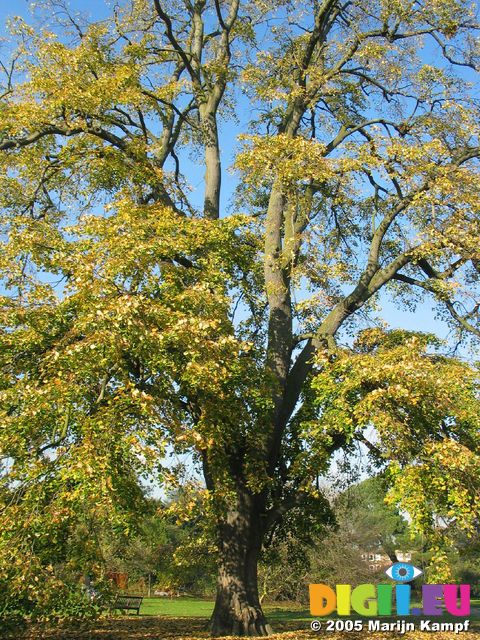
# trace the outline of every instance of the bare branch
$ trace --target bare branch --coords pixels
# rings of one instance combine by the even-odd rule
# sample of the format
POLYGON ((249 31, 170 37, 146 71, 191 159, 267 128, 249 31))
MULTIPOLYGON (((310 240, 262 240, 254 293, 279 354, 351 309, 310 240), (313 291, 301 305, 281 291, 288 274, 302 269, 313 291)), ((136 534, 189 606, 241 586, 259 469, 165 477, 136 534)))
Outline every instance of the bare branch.
POLYGON ((172 20, 168 14, 163 9, 160 0, 154 0, 154 5, 157 13, 165 26, 167 38, 170 43, 179 56, 190 75, 193 83, 200 87, 200 79, 198 75, 195 71, 191 63, 190 57, 186 53, 183 47, 179 43, 174 33, 172 20))

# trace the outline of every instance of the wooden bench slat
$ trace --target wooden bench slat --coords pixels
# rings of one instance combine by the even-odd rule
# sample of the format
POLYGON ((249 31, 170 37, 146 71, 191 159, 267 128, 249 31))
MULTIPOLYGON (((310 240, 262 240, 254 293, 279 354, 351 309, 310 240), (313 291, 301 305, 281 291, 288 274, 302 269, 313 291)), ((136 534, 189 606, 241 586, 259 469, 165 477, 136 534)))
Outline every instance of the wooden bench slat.
POLYGON ((143 600, 143 596, 138 596, 122 595, 117 597, 111 609, 135 610, 139 615, 139 610, 141 606, 143 600))

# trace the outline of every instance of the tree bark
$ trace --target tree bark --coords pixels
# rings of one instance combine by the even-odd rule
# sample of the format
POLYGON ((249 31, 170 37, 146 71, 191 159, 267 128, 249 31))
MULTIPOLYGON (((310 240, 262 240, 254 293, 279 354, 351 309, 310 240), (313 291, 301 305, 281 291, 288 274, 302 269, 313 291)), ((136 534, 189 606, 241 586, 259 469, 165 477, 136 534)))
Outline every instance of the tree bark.
POLYGON ((204 213, 207 218, 214 219, 218 219, 220 214, 220 199, 221 181, 222 173, 218 131, 215 111, 210 111, 204 107, 200 108, 201 115, 205 153, 205 174, 204 213))
POLYGON ((255 507, 253 498, 245 494, 239 498, 237 507, 229 511, 225 519, 219 527, 219 562, 217 582, 217 593, 215 606, 211 621, 212 636, 266 636, 271 634, 271 629, 263 613, 258 592, 257 568, 262 538, 259 510, 255 507))

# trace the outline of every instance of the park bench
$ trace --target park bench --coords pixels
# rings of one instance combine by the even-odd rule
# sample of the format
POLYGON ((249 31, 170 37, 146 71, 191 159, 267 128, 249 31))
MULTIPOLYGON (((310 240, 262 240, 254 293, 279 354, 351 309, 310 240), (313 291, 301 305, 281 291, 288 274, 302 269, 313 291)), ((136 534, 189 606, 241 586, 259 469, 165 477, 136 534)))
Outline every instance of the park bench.
POLYGON ((129 611, 131 610, 136 611, 138 616, 143 599, 143 596, 122 595, 118 595, 116 599, 112 606, 112 610, 125 610, 129 611))

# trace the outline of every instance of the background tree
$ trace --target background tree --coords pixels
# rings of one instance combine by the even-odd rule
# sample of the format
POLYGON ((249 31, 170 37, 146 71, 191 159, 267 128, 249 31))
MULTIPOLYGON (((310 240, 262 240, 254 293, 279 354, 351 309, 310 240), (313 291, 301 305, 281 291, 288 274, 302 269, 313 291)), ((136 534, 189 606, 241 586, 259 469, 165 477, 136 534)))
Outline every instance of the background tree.
MULTIPOLYGON (((4 243, 0 260, 5 289, 1 319, 2 495, 4 524, 0 547, 3 566, 18 576, 6 585, 13 597, 38 602, 38 574, 45 593, 62 592, 67 583, 48 568, 45 551, 57 544, 68 564, 68 534, 84 518, 128 534, 143 503, 138 477, 159 470, 167 441, 179 452, 192 451, 206 478, 205 514, 215 522, 219 564, 213 634, 264 635, 270 633, 258 599, 257 564, 262 543, 273 527, 328 518, 328 508, 316 481, 335 452, 360 440, 389 468, 398 499, 419 529, 434 537, 431 514, 440 512, 471 531, 479 505, 477 372, 466 364, 434 353, 434 340, 404 332, 362 331, 382 289, 389 286, 399 304, 426 299, 458 325, 458 337, 479 336, 478 311, 478 133, 479 111, 475 94, 478 46, 475 10, 464 0, 422 0, 406 4, 388 0, 332 0, 270 3, 262 0, 132 0, 114 10, 110 18, 90 25, 53 0, 53 26, 36 30, 17 20, 11 28, 20 45, 11 65, 6 60, 0 111, 0 196, 4 243), (235 162, 239 184, 234 216, 224 215, 221 152, 235 110, 241 117, 242 136, 235 162), (189 191, 192 158, 204 165, 202 203, 189 191)), ((76 552, 95 570, 95 527, 76 552)))
POLYGON ((477 531, 474 538, 463 535, 457 536, 454 548, 452 549, 454 557, 451 559, 452 571, 456 581, 470 584, 473 597, 479 597, 480 593, 480 538, 477 525, 477 531))
POLYGON ((354 485, 338 497, 336 508, 339 527, 350 535, 350 545, 363 553, 372 552, 381 553, 389 557, 392 563, 398 562, 396 551, 408 552, 412 550, 413 544, 407 520, 399 512, 396 508, 385 503, 388 490, 388 484, 383 476, 374 476, 354 485))
POLYGON ((215 555, 212 551, 213 543, 208 531, 199 515, 202 508, 202 495, 190 487, 173 494, 164 503, 156 500, 151 500, 150 511, 141 521, 137 535, 121 540, 111 540, 105 554, 105 561, 110 570, 128 573, 128 592, 137 587, 143 594, 152 595, 156 590, 172 594, 186 592, 190 595, 210 595, 214 594, 215 555), (195 499, 197 503, 195 511, 188 503, 195 499))
MULTIPOLYGON (((384 566, 375 571, 371 569, 372 561, 368 557, 370 553, 388 555, 392 563, 398 561, 396 551, 412 551, 421 559, 422 548, 421 539, 413 539, 407 520, 392 506, 385 503, 388 487, 385 477, 378 475, 373 477, 351 483, 348 488, 331 497, 334 522, 315 534, 307 541, 296 538, 290 533, 286 539, 276 537, 263 555, 259 573, 261 596, 270 600, 294 601, 308 605, 308 585, 312 583, 326 583, 333 587, 337 584, 359 584, 366 583, 383 574, 384 566)), ((341 483, 341 476, 337 475, 330 478, 331 483, 341 483)))

